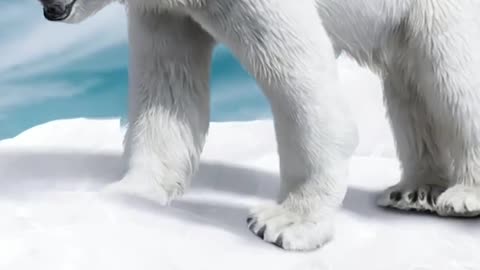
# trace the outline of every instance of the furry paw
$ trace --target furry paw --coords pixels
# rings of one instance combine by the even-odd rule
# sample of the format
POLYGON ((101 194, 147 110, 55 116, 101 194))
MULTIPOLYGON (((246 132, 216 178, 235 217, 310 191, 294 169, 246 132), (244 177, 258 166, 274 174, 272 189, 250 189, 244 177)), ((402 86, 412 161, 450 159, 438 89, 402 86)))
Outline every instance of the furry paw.
POLYGON ((434 212, 437 204, 437 199, 444 189, 438 186, 430 185, 410 186, 399 184, 388 189, 381 195, 377 202, 379 206, 404 210, 414 210, 423 212, 427 211, 434 212))
POLYGON ((285 209, 278 205, 267 207, 258 210, 251 213, 247 220, 249 229, 256 235, 265 241, 275 245, 286 250, 303 251, 308 251, 318 249, 330 240, 333 235, 333 225, 331 220, 324 220, 314 219, 307 216, 292 212, 285 209))
POLYGON ((459 185, 449 188, 439 196, 437 205, 436 210, 439 215, 444 216, 469 217, 480 216, 480 186, 468 186, 459 185))
POLYGON ((157 202, 163 205, 167 205, 174 199, 182 195, 184 190, 183 185, 176 183, 169 183, 161 180, 153 172, 143 171, 130 171, 118 182, 111 184, 105 188, 103 192, 110 195, 119 195, 136 196, 157 202))

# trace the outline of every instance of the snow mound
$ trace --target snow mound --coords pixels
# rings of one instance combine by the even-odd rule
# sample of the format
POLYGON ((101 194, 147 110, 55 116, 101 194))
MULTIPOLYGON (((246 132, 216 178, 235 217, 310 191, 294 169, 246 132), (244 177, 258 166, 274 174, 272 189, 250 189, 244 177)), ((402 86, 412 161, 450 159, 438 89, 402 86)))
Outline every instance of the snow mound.
POLYGON ((212 123, 200 170, 187 194, 168 208, 141 198, 133 198, 127 202, 110 201, 98 195, 107 184, 117 181, 122 168, 121 157, 123 131, 118 119, 108 120, 71 119, 52 122, 33 128, 12 139, 0 142, 0 269, 11 270, 30 269, 98 269, 227 270, 263 269, 288 270, 348 270, 357 269, 380 270, 480 270, 480 228, 478 220, 444 219, 428 215, 410 214, 384 210, 376 207, 374 201, 379 191, 396 182, 399 176, 398 163, 392 156, 391 145, 362 144, 351 164, 350 188, 343 207, 336 220, 336 238, 321 250, 307 253, 286 252, 259 240, 247 229, 245 219, 250 207, 272 200, 279 182, 276 150, 272 122, 268 120, 236 123, 212 123))

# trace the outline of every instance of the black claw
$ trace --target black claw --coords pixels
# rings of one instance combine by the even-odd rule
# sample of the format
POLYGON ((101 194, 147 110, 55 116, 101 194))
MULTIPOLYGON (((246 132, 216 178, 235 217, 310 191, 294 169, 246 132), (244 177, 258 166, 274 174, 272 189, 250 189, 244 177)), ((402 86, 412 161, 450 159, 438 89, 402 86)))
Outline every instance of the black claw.
POLYGON ((418 198, 418 194, 417 191, 415 191, 413 192, 409 194, 408 193, 408 198, 410 201, 410 202, 414 203, 416 202, 418 198))
POLYGON ((427 195, 427 203, 432 206, 435 204, 433 204, 434 202, 434 198, 433 200, 432 192, 429 192, 427 195))
POLYGON ((260 230, 255 234, 262 239, 264 239, 264 235, 266 230, 266 225, 264 225, 264 226, 260 228, 260 230))
POLYGON ((468 213, 470 212, 468 207, 466 203, 464 201, 463 206, 463 211, 468 217, 468 213))
POLYGON ((437 191, 432 191, 432 203, 433 203, 432 205, 436 207, 437 205, 438 199, 442 193, 442 191, 436 190, 437 191))
POLYGON ((274 244, 274 245, 278 247, 283 248, 283 235, 279 235, 276 240, 274 244))
POLYGON ((400 201, 402 197, 402 193, 397 191, 396 192, 392 192, 390 195, 390 199, 396 202, 400 201))
POLYGON ((420 191, 418 195, 420 201, 424 201, 427 196, 427 194, 425 194, 425 191, 420 191))
POLYGON ((247 224, 250 224, 253 219, 252 217, 248 217, 246 220, 247 224))
POLYGON ((432 196, 432 206, 436 207, 437 203, 437 202, 439 195, 437 194, 438 195, 432 196))

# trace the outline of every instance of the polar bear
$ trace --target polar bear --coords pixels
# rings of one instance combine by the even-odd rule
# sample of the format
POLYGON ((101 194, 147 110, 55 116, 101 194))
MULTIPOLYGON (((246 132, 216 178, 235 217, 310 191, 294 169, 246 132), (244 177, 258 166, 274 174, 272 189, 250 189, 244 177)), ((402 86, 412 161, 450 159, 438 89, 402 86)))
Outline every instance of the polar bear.
MULTIPOLYGON (((480 65, 480 27, 477 19, 478 1, 472 0, 235 0, 121 0, 127 5, 130 54, 129 73, 129 126, 125 141, 125 155, 129 166, 120 184, 133 189, 139 186, 150 187, 144 191, 166 203, 183 193, 198 166, 209 123, 209 67, 215 43, 224 43, 258 82, 271 104, 280 160, 281 188, 277 204, 255 209, 247 219, 249 229, 264 240, 287 250, 312 250, 320 247, 332 238, 334 217, 346 194, 349 161, 357 145, 357 131, 348 108, 339 96, 335 57, 343 52, 375 71, 383 79, 385 101, 393 130, 403 173, 399 184, 389 188, 379 199, 379 204, 386 207, 435 212, 443 216, 475 216, 480 214, 480 76, 475 71, 480 65), (147 185, 135 185, 142 180, 147 185)), ((47 20, 79 23, 115 0, 41 0, 47 20)))

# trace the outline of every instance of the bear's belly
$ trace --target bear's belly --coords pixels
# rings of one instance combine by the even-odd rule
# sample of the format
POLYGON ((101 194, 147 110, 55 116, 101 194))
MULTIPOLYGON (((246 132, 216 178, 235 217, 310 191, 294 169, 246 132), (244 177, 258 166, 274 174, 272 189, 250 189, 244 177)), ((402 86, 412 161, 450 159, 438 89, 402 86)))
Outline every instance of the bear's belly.
POLYGON ((318 11, 324 26, 330 37, 337 54, 345 52, 354 57, 357 61, 370 64, 374 53, 385 48, 386 44, 392 33, 395 27, 397 27, 407 15, 411 7, 410 0, 316 0, 318 11))

